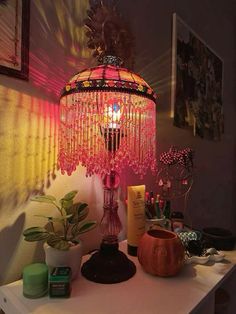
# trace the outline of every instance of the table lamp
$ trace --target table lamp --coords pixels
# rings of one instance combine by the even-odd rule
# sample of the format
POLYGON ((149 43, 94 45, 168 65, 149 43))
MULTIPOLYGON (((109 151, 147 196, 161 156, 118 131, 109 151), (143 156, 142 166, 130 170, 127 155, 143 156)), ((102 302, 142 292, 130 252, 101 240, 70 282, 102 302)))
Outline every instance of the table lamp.
MULTIPOLYGON (((130 70, 121 66, 122 62, 122 53, 115 51, 119 41, 113 32, 112 40, 109 36, 109 45, 104 45, 99 54, 100 65, 81 71, 71 78, 62 91, 60 101, 59 155, 59 165, 62 172, 71 175, 79 164, 85 167, 88 177, 97 173, 101 176, 104 188, 104 213, 100 225, 103 238, 100 248, 88 261, 83 264, 81 271, 84 276, 91 281, 103 283, 114 283, 126 280, 133 276, 136 270, 134 263, 128 259, 126 255, 118 249, 118 236, 122 228, 121 222, 118 215, 118 191, 120 180, 119 174, 127 166, 131 167, 136 175, 143 177, 149 168, 154 171, 156 166, 156 154, 155 150, 156 144, 156 115, 155 104, 156 96, 153 90, 141 77, 130 70)), ((98 6, 93 11, 93 19, 95 19, 98 6)), ((91 27, 90 37, 94 37, 92 32, 97 32, 91 27)), ((109 19, 109 28, 114 20, 109 19)), ((105 5, 101 3, 99 9, 103 9, 105 5)), ((103 36, 105 43, 108 39, 103 36)), ((106 29, 106 22, 102 27, 106 29)), ((105 7, 109 13, 110 8, 105 7)))

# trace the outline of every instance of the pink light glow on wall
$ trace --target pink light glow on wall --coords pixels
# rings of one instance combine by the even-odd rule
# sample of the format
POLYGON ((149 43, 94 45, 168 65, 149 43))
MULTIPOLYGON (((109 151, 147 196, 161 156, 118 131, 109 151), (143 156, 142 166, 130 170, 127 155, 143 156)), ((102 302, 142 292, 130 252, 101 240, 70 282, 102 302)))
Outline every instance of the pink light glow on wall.
POLYGON ((34 22, 31 26, 31 32, 35 35, 30 37, 30 66, 29 64, 30 79, 37 88, 47 95, 52 96, 55 101, 59 98, 60 92, 70 76, 77 71, 95 64, 95 60, 92 59, 90 50, 87 47, 87 40, 85 36, 84 21, 88 7, 88 0, 74 1, 54 1, 40 0, 32 2, 33 8, 31 18, 34 22))

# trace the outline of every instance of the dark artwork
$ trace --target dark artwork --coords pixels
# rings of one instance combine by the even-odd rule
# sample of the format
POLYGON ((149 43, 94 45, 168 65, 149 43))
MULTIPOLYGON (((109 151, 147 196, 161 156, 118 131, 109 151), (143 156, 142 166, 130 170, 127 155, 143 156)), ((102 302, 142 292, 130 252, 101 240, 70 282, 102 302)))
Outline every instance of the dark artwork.
POLYGON ((181 128, 185 128, 192 127, 194 135, 212 140, 219 141, 224 131, 224 127, 222 101, 222 76, 223 68, 222 61, 192 32, 186 26, 178 17, 176 20, 176 46, 176 78, 174 108, 174 125, 181 128))

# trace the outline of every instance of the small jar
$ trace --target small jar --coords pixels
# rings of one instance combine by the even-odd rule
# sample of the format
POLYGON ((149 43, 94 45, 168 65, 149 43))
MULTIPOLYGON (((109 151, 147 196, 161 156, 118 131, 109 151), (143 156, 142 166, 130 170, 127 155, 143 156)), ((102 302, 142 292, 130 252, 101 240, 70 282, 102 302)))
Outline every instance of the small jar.
POLYGON ((183 230, 184 226, 184 216, 182 212, 177 211, 173 211, 171 214, 171 230, 174 231, 178 231, 176 230, 180 231, 183 230))
POLYGON ((145 227, 145 231, 147 231, 153 229, 157 229, 164 228, 165 226, 166 220, 164 216, 161 216, 163 217, 158 219, 156 218, 150 219, 146 219, 145 227))
POLYGON ((72 273, 70 267, 54 267, 52 271, 49 276, 49 295, 51 298, 56 297, 70 297, 71 289, 71 277, 72 273))
POLYGON ((39 298, 47 294, 48 290, 48 268, 46 264, 40 263, 34 263, 24 267, 23 272, 23 295, 27 298, 32 298, 30 299, 39 298))

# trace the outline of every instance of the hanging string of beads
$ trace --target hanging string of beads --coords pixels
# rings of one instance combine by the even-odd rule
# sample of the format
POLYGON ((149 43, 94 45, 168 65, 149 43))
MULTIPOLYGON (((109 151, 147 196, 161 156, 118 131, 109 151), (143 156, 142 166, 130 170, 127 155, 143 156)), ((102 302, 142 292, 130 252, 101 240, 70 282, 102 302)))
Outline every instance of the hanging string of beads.
POLYGON ((75 170, 78 163, 86 167, 88 176, 97 173, 103 174, 106 171, 115 170, 119 172, 127 165, 131 166, 137 175, 144 176, 150 166, 155 172, 155 118, 155 105, 151 100, 138 95, 132 95, 127 93, 91 91, 65 95, 61 100, 60 107, 60 115, 61 119, 60 128, 60 140, 59 161, 61 170, 69 175, 75 170))

